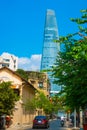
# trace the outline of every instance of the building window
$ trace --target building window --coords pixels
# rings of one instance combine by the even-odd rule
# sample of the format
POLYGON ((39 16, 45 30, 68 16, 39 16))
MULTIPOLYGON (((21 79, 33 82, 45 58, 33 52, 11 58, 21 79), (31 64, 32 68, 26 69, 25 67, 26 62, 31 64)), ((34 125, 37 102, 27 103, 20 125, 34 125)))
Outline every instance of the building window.
POLYGON ((35 84, 36 82, 34 80, 30 80, 31 84, 35 84))
POLYGON ((16 63, 16 60, 14 60, 14 63, 16 63))
POLYGON ((3 59, 4 61, 9 62, 10 62, 10 59, 3 59))
POLYGON ((13 89, 15 94, 17 94, 18 97, 20 94, 20 93, 19 89, 13 89))
POLYGON ((38 85, 39 83, 39 88, 43 88, 43 82, 39 82, 38 85))
POLYGON ((16 65, 14 65, 14 68, 16 68, 16 65))
POLYGON ((9 64, 7 64, 3 63, 2 66, 3 67, 9 67, 9 64))

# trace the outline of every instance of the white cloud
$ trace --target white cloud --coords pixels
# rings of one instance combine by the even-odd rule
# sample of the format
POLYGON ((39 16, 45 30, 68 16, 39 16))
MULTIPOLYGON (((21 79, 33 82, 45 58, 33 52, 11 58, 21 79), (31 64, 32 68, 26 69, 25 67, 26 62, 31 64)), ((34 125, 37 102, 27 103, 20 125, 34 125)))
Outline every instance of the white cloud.
POLYGON ((40 55, 34 54, 36 55, 32 55, 30 58, 26 57, 22 57, 18 59, 18 68, 26 70, 30 70, 35 71, 40 70, 41 58, 41 53, 40 55))

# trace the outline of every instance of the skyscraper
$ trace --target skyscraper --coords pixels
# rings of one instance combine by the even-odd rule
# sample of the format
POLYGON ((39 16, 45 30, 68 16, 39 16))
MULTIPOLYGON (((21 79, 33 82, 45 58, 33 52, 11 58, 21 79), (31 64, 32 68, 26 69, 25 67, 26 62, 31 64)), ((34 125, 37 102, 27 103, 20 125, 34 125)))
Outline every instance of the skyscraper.
MULTIPOLYGON (((54 40, 58 40, 59 36, 58 35, 58 31, 57 22, 54 10, 47 9, 45 23, 44 33, 43 48, 41 63, 41 70, 48 70, 52 67, 55 62, 57 54, 60 49, 60 44, 55 42, 54 41, 54 40)), ((54 79, 51 77, 52 72, 47 72, 50 80, 51 86, 51 91, 49 92, 54 93, 60 91, 60 86, 58 86, 55 84, 53 84, 54 79)))

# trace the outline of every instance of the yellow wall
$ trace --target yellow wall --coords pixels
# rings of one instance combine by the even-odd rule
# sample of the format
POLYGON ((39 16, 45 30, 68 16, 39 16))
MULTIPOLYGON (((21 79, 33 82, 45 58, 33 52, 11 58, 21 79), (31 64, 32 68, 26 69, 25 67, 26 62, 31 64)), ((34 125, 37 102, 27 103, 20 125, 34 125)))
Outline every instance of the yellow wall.
POLYGON ((35 95, 35 88, 27 82, 27 83, 20 78, 21 77, 17 75, 12 71, 8 69, 0 69, 0 81, 7 81, 5 82, 10 81, 12 81, 13 87, 13 88, 15 87, 20 90, 20 100, 15 103, 15 106, 12 118, 12 125, 20 124, 31 123, 35 115, 35 114, 33 111, 32 113, 28 112, 25 111, 23 105, 26 101, 26 100, 28 97, 31 101, 32 99, 35 95))

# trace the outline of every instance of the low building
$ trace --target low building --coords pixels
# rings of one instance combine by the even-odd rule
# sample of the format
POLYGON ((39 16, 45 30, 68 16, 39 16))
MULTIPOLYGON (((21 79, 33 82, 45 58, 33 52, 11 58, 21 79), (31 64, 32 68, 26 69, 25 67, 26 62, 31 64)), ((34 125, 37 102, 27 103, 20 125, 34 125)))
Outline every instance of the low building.
MULTIPOLYGON (((28 82, 32 84, 36 89, 37 90, 43 92, 48 99, 49 99, 50 95, 50 83, 48 78, 47 73, 43 72, 39 72, 35 71, 37 72, 33 71, 27 71, 28 77, 28 82)), ((37 115, 41 115, 45 113, 44 112, 43 109, 37 109, 37 115)))
POLYGON ((28 71, 27 70, 28 78, 28 82, 32 84, 37 90, 43 91, 46 96, 49 97, 50 95, 49 96, 50 92, 50 84, 47 74, 48 73, 42 72, 28 71))
POLYGON ((20 97, 20 100, 16 102, 15 107, 13 113, 12 119, 12 123, 13 125, 20 124, 31 123, 33 119, 36 114, 36 112, 35 111, 31 111, 30 113, 30 111, 26 111, 24 105, 24 104, 28 98, 29 98, 31 101, 34 96, 35 96, 35 92, 36 90, 34 86, 24 79, 20 77, 20 76, 10 69, 6 67, 4 67, 0 69, 0 82, 6 81, 5 82, 11 81, 12 83, 12 88, 19 93, 20 97))

